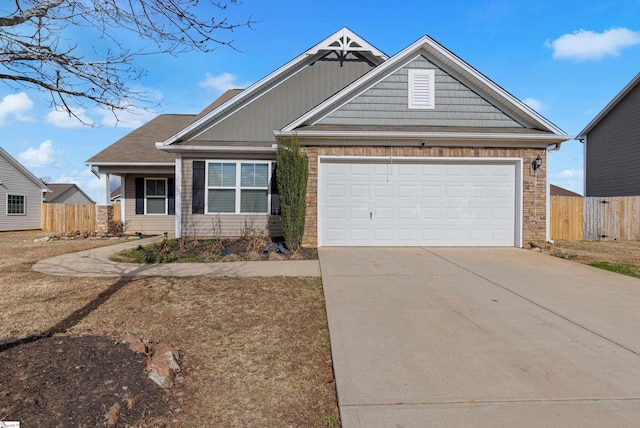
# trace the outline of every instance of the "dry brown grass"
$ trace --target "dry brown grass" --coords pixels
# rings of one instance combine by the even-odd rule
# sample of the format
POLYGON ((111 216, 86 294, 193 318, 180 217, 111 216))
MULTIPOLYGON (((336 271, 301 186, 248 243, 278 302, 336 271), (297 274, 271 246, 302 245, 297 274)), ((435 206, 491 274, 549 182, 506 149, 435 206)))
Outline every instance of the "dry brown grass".
POLYGON ((30 266, 37 260, 70 251, 74 251, 107 244, 103 241, 82 241, 32 242, 35 237, 45 235, 31 232, 0 233, 0 270, 3 280, 0 286, 0 338, 22 334, 36 334, 53 329, 116 335, 129 333, 145 338, 170 343, 181 351, 188 374, 183 405, 187 426, 324 426, 324 418, 333 412, 336 403, 324 302, 320 280, 311 278, 258 278, 250 279, 195 277, 189 278, 150 278, 128 279, 53 277, 32 271, 30 266))
POLYGON ((560 251, 565 254, 571 259, 584 263, 601 262, 607 262, 640 266, 640 241, 556 241, 553 247, 554 252, 560 251))

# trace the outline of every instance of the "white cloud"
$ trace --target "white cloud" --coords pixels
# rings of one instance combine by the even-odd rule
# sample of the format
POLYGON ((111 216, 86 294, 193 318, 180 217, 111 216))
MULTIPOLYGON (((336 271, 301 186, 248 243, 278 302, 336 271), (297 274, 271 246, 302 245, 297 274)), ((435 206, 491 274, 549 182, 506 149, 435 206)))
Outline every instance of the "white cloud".
POLYGON ((37 168, 42 167, 62 167, 63 164, 62 159, 64 155, 63 151, 59 151, 54 149, 52 140, 47 140, 42 142, 38 148, 29 147, 26 151, 19 153, 18 157, 21 163, 28 167, 33 167, 37 168))
POLYGON ((79 128, 88 125, 93 125, 94 121, 86 115, 86 111, 82 108, 72 109, 74 115, 71 115, 67 112, 59 108, 56 108, 48 113, 45 121, 59 128, 79 128))
POLYGON ((619 55, 622 49, 635 45, 640 44, 640 32, 634 31, 624 28, 613 28, 599 33, 581 29, 570 34, 565 34, 554 40, 545 42, 547 46, 553 49, 553 58, 562 59, 572 59, 576 61, 599 60, 607 56, 615 56, 619 55))
POLYGON ((29 121, 34 119, 28 114, 33 107, 33 102, 25 92, 19 92, 21 93, 6 95, 0 102, 0 124, 3 124, 7 117, 12 116, 17 120, 22 121, 29 121))
POLYGON ((220 93, 224 92, 230 89, 234 89, 238 88, 243 89, 251 85, 247 82, 237 82, 238 77, 231 73, 223 73, 216 76, 211 75, 210 73, 206 73, 205 80, 200 82, 198 86, 212 89, 220 93))
POLYGON ((550 173, 551 183, 566 189, 573 191, 577 193, 582 194, 584 189, 584 171, 581 169, 565 169, 557 173, 550 173))
POLYGON ((537 112, 541 112, 545 109, 545 105, 540 101, 536 99, 532 98, 524 98, 526 99, 522 100, 523 102, 537 112))

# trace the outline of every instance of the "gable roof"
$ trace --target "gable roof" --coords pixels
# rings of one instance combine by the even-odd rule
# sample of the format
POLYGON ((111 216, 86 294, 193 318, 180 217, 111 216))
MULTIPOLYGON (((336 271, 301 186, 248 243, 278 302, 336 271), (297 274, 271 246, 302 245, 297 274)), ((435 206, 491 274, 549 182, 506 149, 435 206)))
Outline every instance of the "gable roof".
POLYGON ((88 165, 131 164, 175 164, 175 154, 163 152, 155 149, 155 143, 164 139, 191 123, 197 115, 191 114, 162 114, 126 135, 86 161, 88 165))
POLYGON ((585 139, 587 135, 602 119, 608 115, 608 113, 616 107, 622 99, 624 99, 634 88, 640 84, 640 73, 638 73, 603 109, 580 133, 574 138, 581 141, 585 139))
POLYGON ((68 191, 75 189, 76 191, 81 193, 85 198, 92 202, 95 202, 74 183, 48 183, 47 185, 52 192, 45 194, 44 202, 51 203, 55 203, 55 200, 60 197, 68 191))
POLYGON ((38 187, 42 189, 42 191, 47 192, 51 192, 51 191, 44 182, 28 170, 19 162, 1 147, 0 148, 0 156, 4 157, 7 161, 11 164, 38 187))
POLYGON ((551 184, 550 185, 550 195, 555 196, 565 196, 578 197, 582 197, 582 195, 564 188, 551 184))
POLYGON ((168 138, 157 144, 157 148, 166 148, 175 143, 197 134, 215 125, 216 120, 229 116, 271 86, 286 78, 297 69, 332 51, 337 51, 342 53, 355 52, 364 56, 374 63, 379 64, 387 60, 388 56, 360 37, 347 28, 344 27, 276 70, 214 109, 196 119, 188 126, 168 138))
MULTIPOLYGON (((293 133, 312 136, 311 132, 318 131, 306 127, 313 127, 322 119, 388 76, 393 72, 419 56, 423 55, 453 76, 468 85, 476 92, 488 100, 522 124, 524 128, 531 129, 538 139, 548 139, 550 143, 565 141, 571 138, 565 134, 562 130, 543 117, 431 38, 424 36, 332 97, 328 99, 283 128, 281 132, 275 131, 276 135, 289 135, 293 133), (543 131, 545 135, 540 135, 538 131, 543 131)), ((428 137, 428 130, 422 130, 423 137, 428 137)), ((365 135, 367 131, 363 131, 360 135, 365 135)), ((342 137, 349 137, 345 133, 342 137)))

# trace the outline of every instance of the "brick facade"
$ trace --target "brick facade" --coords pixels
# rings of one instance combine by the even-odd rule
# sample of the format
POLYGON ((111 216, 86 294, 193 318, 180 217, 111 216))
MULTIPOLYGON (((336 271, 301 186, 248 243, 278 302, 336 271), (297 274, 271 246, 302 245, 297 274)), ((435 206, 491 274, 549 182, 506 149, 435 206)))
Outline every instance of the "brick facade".
POLYGON ((310 169, 307 190, 307 209, 305 231, 302 245, 310 247, 318 247, 318 215, 317 211, 318 191, 318 156, 389 156, 471 158, 478 157, 497 158, 502 157, 523 159, 523 178, 522 201, 523 205, 522 234, 522 241, 524 246, 531 242, 539 244, 546 242, 546 172, 547 162, 545 149, 452 147, 388 147, 370 146, 364 147, 306 146, 301 149, 309 157, 310 169), (542 165, 536 176, 530 169, 530 162, 539 155, 543 160, 542 165))

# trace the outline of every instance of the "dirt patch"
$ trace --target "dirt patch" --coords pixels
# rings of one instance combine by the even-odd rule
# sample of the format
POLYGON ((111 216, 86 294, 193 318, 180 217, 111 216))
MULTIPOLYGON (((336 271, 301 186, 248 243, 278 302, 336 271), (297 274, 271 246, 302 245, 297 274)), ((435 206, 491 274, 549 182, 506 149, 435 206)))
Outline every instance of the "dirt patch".
POLYGON ((556 241, 550 248, 551 254, 586 264, 597 262, 605 262, 640 266, 640 241, 556 241))
POLYGON ((60 426, 91 427, 105 425, 107 412, 115 405, 121 406, 112 426, 134 426, 144 422, 167 420, 171 413, 171 400, 164 390, 149 380, 145 372, 145 354, 131 352, 125 344, 117 344, 111 339, 95 336, 72 337, 67 335, 22 342, 6 342, 0 345, 0 414, 3 420, 19 420, 23 426, 60 426))
MULTIPOLYGON (((203 277, 177 278, 89 278, 48 276, 32 270, 31 266, 40 259, 119 242, 85 240, 33 241, 48 234, 29 232, 0 233, 0 323, 0 341, 12 341, 21 336, 40 335, 47 332, 75 336, 121 337, 129 334, 170 344, 179 350, 185 381, 168 405, 169 414, 167 426, 265 426, 324 427, 326 418, 335 414, 337 405, 325 308, 321 281, 316 278, 225 278, 203 277)), ((66 378, 55 378, 55 365, 38 365, 42 382, 53 382, 61 389, 66 378)), ((21 352, 22 362, 14 361, 10 365, 31 364, 30 360, 47 357, 48 352, 19 346, 32 352, 21 352)), ((13 384, 12 394, 36 398, 26 381, 13 384)), ((165 418, 152 412, 149 418, 130 425, 163 426, 165 418)), ((23 426, 79 426, 53 419, 44 424, 23 424, 23 426)), ((27 420, 29 409, 23 408, 10 416, 15 420, 27 420)), ((103 371, 90 376, 104 376, 103 383, 112 378, 103 371)), ((71 402, 59 412, 66 415, 73 408, 71 402)), ((109 410, 113 403, 98 406, 100 412, 109 410)), ((107 339, 114 352, 119 348, 112 339, 107 339)), ((77 384, 66 385, 67 391, 73 391, 77 384)), ((87 360, 100 357, 86 352, 87 360)), ((145 371, 135 360, 136 370, 145 371)), ((6 352, 1 352, 0 361, 4 361, 6 352)), ((82 394, 84 390, 76 389, 75 394, 82 394)), ((119 379, 120 385, 130 386, 119 379)), ((0 390, 5 391, 2 380, 0 390)))

